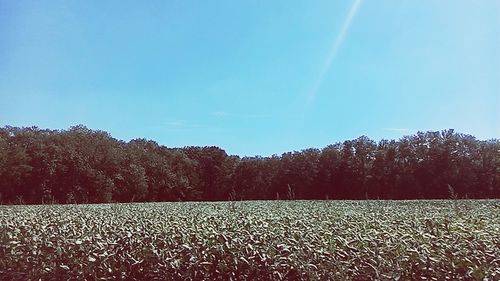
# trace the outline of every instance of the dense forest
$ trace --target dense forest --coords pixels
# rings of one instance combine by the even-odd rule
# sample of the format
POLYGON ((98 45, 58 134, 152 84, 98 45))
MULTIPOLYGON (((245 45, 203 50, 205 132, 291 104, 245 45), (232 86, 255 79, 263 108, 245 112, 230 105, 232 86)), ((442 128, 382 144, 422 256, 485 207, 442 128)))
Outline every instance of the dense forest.
POLYGON ((481 141, 472 136, 448 130, 437 132, 422 132, 396 140, 382 140, 378 143, 365 136, 330 145, 322 149, 311 148, 267 157, 242 157, 229 155, 222 149, 214 146, 200 147, 168 148, 150 140, 136 139, 126 142, 115 139, 108 133, 78 125, 66 130, 48 130, 35 127, 23 128, 7 126, 0 129, 0 202, 4 204, 79 203, 165 201, 196 201, 278 199, 396 199, 451 198, 500 198, 500 140, 481 141))

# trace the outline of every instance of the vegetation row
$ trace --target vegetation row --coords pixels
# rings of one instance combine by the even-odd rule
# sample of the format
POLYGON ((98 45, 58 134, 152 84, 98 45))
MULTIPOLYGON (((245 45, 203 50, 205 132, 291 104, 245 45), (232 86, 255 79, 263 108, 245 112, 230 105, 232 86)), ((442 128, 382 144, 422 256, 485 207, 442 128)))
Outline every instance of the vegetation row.
POLYGON ((457 200, 453 201, 268 201, 112 204, 96 205, 41 205, 0 207, 0 280, 500 280, 500 204, 498 200, 457 200))
POLYGON ((92 130, 81 125, 65 130, 50 130, 35 128, 20 128, 7 126, 0 129, 0 202, 7 204, 136 202, 155 201, 202 201, 280 199, 381 199, 500 198, 500 140, 481 141, 472 136, 448 130, 437 132, 422 132, 395 140, 383 140, 376 142, 364 136, 355 139, 333 144, 321 149, 312 148, 266 157, 241 157, 227 154, 223 149, 216 147, 197 147, 169 148, 147 139, 136 139, 126 142, 115 139, 104 131, 92 130))

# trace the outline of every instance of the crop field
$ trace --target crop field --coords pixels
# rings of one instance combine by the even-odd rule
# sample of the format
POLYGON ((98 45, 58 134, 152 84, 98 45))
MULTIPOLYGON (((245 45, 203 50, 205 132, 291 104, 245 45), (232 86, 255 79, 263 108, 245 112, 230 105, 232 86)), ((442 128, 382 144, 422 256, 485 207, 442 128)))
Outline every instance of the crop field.
POLYGON ((168 203, 71 205, 0 206, 0 280, 117 280, 356 280, 500 280, 500 200, 443 200, 439 201, 263 201, 196 203, 168 203))

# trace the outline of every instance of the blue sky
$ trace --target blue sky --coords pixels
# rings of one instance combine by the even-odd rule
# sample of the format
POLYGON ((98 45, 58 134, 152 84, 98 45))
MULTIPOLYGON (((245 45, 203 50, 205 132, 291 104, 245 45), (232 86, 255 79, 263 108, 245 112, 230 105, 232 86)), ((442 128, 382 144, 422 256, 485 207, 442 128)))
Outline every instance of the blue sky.
POLYGON ((27 126, 56 129, 64 129, 77 124, 107 131, 115 138, 126 140, 144 137, 170 147, 193 145, 218 145, 232 155, 269 155, 311 147, 321 148, 329 144, 366 135, 373 139, 396 139, 415 132, 451 128, 474 135, 480 139, 500 138, 500 1, 421 1, 350 1, 90 1, 44 1, 0 0, 0 125, 27 126))

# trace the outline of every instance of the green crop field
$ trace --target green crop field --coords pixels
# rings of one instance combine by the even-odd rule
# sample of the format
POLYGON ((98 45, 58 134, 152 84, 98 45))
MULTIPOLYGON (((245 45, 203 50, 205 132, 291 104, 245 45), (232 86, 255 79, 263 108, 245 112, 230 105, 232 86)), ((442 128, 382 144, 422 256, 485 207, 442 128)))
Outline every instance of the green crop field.
POLYGON ((500 280, 500 200, 445 200, 441 201, 258 201, 250 202, 110 204, 91 205, 0 206, 0 280, 65 280, 69 279, 90 280, 270 280, 500 280))

